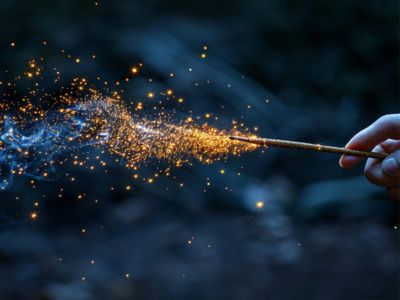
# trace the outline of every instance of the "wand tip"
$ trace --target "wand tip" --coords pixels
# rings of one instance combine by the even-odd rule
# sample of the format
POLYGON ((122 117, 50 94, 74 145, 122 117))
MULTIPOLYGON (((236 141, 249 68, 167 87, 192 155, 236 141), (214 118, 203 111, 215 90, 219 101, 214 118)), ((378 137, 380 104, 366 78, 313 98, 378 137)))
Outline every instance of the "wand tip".
POLYGON ((232 140, 239 141, 248 142, 249 140, 250 139, 246 137, 236 136, 230 136, 228 137, 232 140))

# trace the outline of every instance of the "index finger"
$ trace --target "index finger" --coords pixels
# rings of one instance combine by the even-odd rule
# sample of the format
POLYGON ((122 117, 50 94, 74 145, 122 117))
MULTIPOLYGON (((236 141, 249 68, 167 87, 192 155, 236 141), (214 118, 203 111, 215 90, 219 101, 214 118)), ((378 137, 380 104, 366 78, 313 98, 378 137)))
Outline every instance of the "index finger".
MULTIPOLYGON (((400 139, 400 114, 392 114, 390 115, 386 115, 380 118, 372 124, 358 133, 349 141, 345 147, 349 149, 364 150, 366 151, 388 139, 400 139)), ((340 165, 346 168, 351 167, 362 159, 357 158, 350 156, 343 155, 340 160, 340 165)))
POLYGON ((346 148, 353 149, 364 150, 368 150, 371 148, 388 139, 400 139, 400 114, 393 114, 389 115, 386 115, 380 118, 368 127, 364 129, 357 134, 350 140, 346 146, 346 148))

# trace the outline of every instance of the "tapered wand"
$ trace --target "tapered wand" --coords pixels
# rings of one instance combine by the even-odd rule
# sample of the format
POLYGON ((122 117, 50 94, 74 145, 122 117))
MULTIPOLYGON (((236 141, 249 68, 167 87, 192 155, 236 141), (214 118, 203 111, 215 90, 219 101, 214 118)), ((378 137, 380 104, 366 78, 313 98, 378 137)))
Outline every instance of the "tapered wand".
POLYGON ((348 149, 340 147, 336 147, 323 145, 300 142, 285 140, 274 139, 260 138, 256 138, 236 136, 230 136, 231 141, 232 140, 255 144, 262 146, 271 147, 275 147, 297 149, 333 153, 349 155, 353 156, 373 158, 383 160, 389 155, 386 153, 381 153, 365 151, 356 150, 348 149))

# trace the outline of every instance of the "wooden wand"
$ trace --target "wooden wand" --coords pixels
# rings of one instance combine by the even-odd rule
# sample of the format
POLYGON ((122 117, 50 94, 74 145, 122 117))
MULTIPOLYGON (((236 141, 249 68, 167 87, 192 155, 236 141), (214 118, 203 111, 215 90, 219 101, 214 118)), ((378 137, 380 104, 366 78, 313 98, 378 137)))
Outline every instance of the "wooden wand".
POLYGON ((389 155, 386 153, 381 153, 365 151, 356 150, 348 149, 340 147, 336 147, 323 145, 300 142, 285 140, 274 139, 260 138, 256 138, 236 136, 230 136, 231 141, 232 140, 250 143, 268 147, 275 147, 306 150, 333 153, 342 154, 361 157, 367 157, 383 160, 389 155))

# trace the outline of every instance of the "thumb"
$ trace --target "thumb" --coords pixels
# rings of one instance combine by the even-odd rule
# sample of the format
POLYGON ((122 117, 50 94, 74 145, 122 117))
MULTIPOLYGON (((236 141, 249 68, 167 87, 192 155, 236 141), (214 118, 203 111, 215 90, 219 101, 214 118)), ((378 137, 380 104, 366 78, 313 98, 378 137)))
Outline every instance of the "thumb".
POLYGON ((386 158, 383 160, 381 165, 383 170, 388 176, 395 177, 400 177, 400 150, 397 150, 391 154, 386 158))

